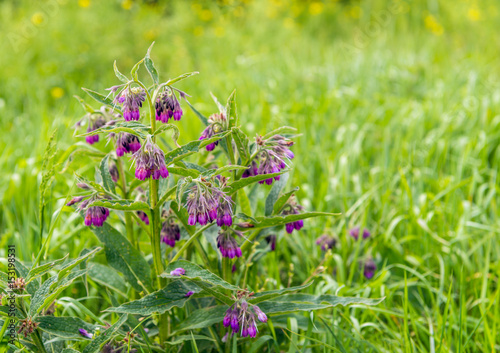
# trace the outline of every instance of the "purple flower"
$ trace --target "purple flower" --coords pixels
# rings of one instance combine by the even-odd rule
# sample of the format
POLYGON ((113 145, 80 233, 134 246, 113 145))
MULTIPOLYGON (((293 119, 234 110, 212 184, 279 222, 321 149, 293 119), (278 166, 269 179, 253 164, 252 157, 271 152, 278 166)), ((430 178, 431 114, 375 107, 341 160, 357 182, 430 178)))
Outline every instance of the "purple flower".
MULTIPOLYGON (((91 132, 96 130, 106 124, 106 121, 102 116, 98 115, 89 115, 87 132, 91 132)), ((94 135, 90 135, 85 137, 87 143, 92 145, 93 144, 99 141, 99 136, 100 135, 96 134, 94 135)))
POLYGON ((256 337, 257 331, 255 316, 262 322, 267 322, 267 317, 265 313, 256 306, 253 306, 253 313, 245 299, 240 300, 236 302, 227 310, 223 320, 223 325, 226 327, 231 327, 233 334, 240 332, 241 336, 245 337, 249 336, 253 338, 256 337))
POLYGON ((101 227, 102 226, 109 215, 109 211, 107 208, 99 206, 94 206, 88 208, 85 215, 85 219, 84 222, 86 226, 90 226, 93 225, 97 227, 101 227))
POLYGON ((180 229, 178 225, 174 223, 169 220, 168 220, 163 223, 161 232, 161 236, 162 242, 163 242, 171 247, 175 246, 176 241, 180 240, 180 229))
MULTIPOLYGON (((199 140, 209 139, 214 136, 214 135, 227 130, 227 122, 226 118, 223 113, 217 113, 211 115, 208 119, 209 124, 202 133, 199 140)), ((219 141, 215 141, 205 146, 207 151, 213 151, 217 145, 218 145, 219 141)))
POLYGON ((266 241, 270 244, 271 251, 275 251, 276 246, 276 242, 277 238, 275 234, 272 234, 266 237, 266 241))
POLYGON ((188 224, 194 226, 197 222, 203 226, 215 220, 219 226, 227 225, 228 226, 232 224, 232 210, 231 206, 233 202, 231 198, 224 193, 220 188, 211 183, 199 182, 192 187, 185 206, 189 216, 188 220, 188 224))
POLYGON ((336 240, 335 238, 325 234, 316 239, 316 244, 320 246, 323 251, 327 251, 328 249, 332 249, 336 244, 336 240))
POLYGON ((75 197, 69 201, 66 205, 67 206, 71 206, 82 201, 86 196, 79 196, 75 197))
POLYGON ((185 297, 189 297, 193 295, 195 292, 193 291, 188 291, 185 296, 185 297))
POLYGON ((175 276, 181 276, 185 274, 185 270, 182 268, 177 268, 173 270, 170 273, 170 275, 175 276))
MULTIPOLYGON (((292 197, 288 203, 284 206, 282 213, 283 216, 285 216, 293 214, 299 214, 303 211, 303 207, 297 203, 293 197, 292 197)), ((291 234, 295 228, 295 230, 300 230, 304 225, 303 220, 298 220, 293 222, 289 223, 286 224, 286 233, 291 234)))
POLYGON ((220 250, 223 257, 231 258, 240 257, 243 255, 241 249, 236 241, 229 231, 220 231, 217 237, 217 246, 220 250))
POLYGON ((165 91, 165 92, 159 94, 155 104, 155 108, 156 112, 155 114, 156 120, 164 123, 168 123, 168 120, 173 117, 175 121, 179 121, 183 114, 180 104, 174 92, 173 91, 169 92, 165 91))
MULTIPOLYGON (((360 232, 360 227, 353 227, 349 232, 350 235, 356 240, 358 240, 360 232)), ((371 235, 370 231, 369 230, 365 228, 363 231, 362 235, 363 239, 366 239, 370 237, 371 235)))
POLYGON ((257 317, 260 321, 264 323, 268 320, 266 315, 258 306, 254 305, 253 308, 254 311, 257 316, 257 317))
POLYGON ((148 137, 144 146, 132 155, 135 162, 135 174, 136 178, 142 181, 151 177, 155 180, 162 178, 167 178, 169 174, 165 162, 164 152, 156 145, 152 142, 150 137, 148 137))
POLYGON ((377 267, 374 261, 370 259, 368 259, 364 264, 363 275, 364 273, 365 278, 369 279, 373 278, 374 275, 377 267))
POLYGON ((140 141, 139 141, 138 137, 132 134, 128 133, 119 133, 116 139, 116 153, 118 157, 120 157, 127 153, 134 153, 138 151, 141 147, 140 141))
MULTIPOLYGON (((294 143, 281 135, 275 135, 264 141, 259 135, 256 139, 256 143, 260 146, 260 151, 257 156, 258 160, 260 164, 255 172, 253 164, 249 172, 245 177, 249 176, 253 173, 263 175, 268 174, 277 173, 287 167, 286 161, 294 158, 293 152, 289 149, 294 143)), ((271 185, 274 180, 280 180, 280 175, 271 178, 259 181, 260 184, 266 183, 267 185, 271 185)))
POLYGON ((145 101, 146 95, 144 89, 137 87, 132 88, 128 87, 123 90, 119 96, 115 97, 114 101, 118 104, 122 104, 123 108, 123 116, 125 121, 138 121, 140 118, 140 113, 138 109, 142 107, 142 103, 145 101))
POLYGON ((250 166, 243 172, 242 177, 245 178, 258 175, 258 166, 256 162, 254 161, 252 161, 252 165, 250 166))
POLYGON ((91 339, 92 338, 92 334, 88 333, 85 329, 81 328, 79 330, 80 335, 84 336, 83 337, 89 338, 91 339))
POLYGON ((137 211, 137 214, 138 216, 141 220, 143 222, 147 225, 149 225, 150 224, 148 216, 145 212, 141 211, 137 211))

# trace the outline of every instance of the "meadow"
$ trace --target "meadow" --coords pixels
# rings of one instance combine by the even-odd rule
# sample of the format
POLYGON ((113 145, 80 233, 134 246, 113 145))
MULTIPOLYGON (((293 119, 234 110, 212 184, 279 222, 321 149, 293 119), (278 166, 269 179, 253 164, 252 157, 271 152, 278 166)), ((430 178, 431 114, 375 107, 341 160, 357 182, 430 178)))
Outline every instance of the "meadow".
MULTIPOLYGON (((241 125, 250 137, 287 125, 298 129, 288 187, 300 186, 294 195, 308 211, 341 213, 336 217, 307 219, 299 232, 277 234, 276 252, 255 253, 248 281, 265 290, 315 281, 300 293, 384 299, 378 306, 357 305, 271 317, 274 327, 263 328, 254 351, 329 352, 500 352, 500 224, 498 219, 500 143, 500 75, 497 28, 500 18, 500 4, 495 1, 403 1, 282 1, 143 1, 32 1, 0 1, 0 126, 2 133, 0 140, 0 257, 7 258, 7 245, 15 245, 17 258, 26 264, 32 263, 50 233, 46 260, 75 257, 100 243, 65 200, 76 192, 74 173, 93 175, 93 159, 71 146, 84 138, 76 137, 74 125, 85 113, 74 94, 88 100, 82 86, 102 93, 117 82, 113 69, 114 59, 124 71, 139 61, 154 40, 153 61, 167 78, 194 71, 201 73, 178 84, 190 95, 189 102, 206 117, 217 111, 209 92, 225 100, 235 88, 241 125), (335 238, 335 247, 325 252, 315 242, 323 233, 335 238), (368 228, 372 236, 356 241, 348 232, 355 227, 368 228), (376 266, 374 277, 367 279, 360 264, 372 259, 376 266), (46 147, 53 134, 55 149, 46 154, 46 147), (46 175, 49 185, 44 196, 40 191, 46 175), (43 156, 53 155, 47 166, 43 156)), ((55 305, 57 314, 75 316, 87 322, 116 321, 116 316, 102 310, 115 305, 103 283, 91 279, 75 282, 63 291, 55 305)), ((185 105, 185 116, 176 124, 181 132, 179 145, 198 139, 204 127, 194 112, 185 105)), ((170 347, 174 351, 200 351, 217 349, 203 342, 188 339, 170 347)), ((261 188, 252 199, 253 209, 261 207, 270 188, 261 188)), ((120 304, 134 298, 127 285, 128 297, 117 295, 120 304)), ((106 263, 102 252, 92 261, 106 263)), ((99 147, 111 151, 102 138, 99 147)), ((138 245, 147 248, 145 235, 138 245)))

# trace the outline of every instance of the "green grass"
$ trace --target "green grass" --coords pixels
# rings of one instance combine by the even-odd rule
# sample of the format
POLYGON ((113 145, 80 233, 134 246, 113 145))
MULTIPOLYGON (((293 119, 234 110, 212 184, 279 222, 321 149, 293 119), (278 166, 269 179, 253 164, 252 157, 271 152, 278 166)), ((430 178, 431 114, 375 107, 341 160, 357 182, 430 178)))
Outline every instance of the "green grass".
MULTIPOLYGON (((215 111, 209 92, 225 99, 235 87, 243 128, 252 136, 283 125, 295 126, 302 135, 296 142, 292 184, 302 186, 296 196, 307 209, 343 213, 332 220, 306 221, 306 229, 291 236, 280 234, 277 252, 258 258, 254 281, 272 289, 273 281, 263 282, 268 275, 284 285, 303 282, 317 271, 315 284, 306 290, 316 294, 331 293, 345 296, 386 297, 380 306, 342 308, 314 314, 332 325, 322 334, 290 321, 287 329, 275 328, 275 334, 290 337, 289 351, 329 351, 331 345, 338 352, 494 352, 500 350, 499 318, 500 224, 498 220, 500 143, 500 91, 497 28, 500 6, 493 0, 476 3, 468 1, 389 2, 379 1, 341 2, 325 6, 315 16, 316 6, 301 0, 287 6, 278 1, 220 4, 207 1, 193 4, 179 1, 170 6, 150 6, 137 3, 129 11, 122 8, 120 1, 96 2, 83 9, 70 0, 50 11, 46 2, 0 2, 1 43, 0 64, 0 167, 3 171, 0 181, 0 255, 9 244, 17 244, 18 257, 29 262, 40 248, 38 198, 43 152, 54 129, 60 154, 75 142, 72 126, 84 113, 73 95, 85 96, 80 86, 102 91, 117 82, 112 69, 114 59, 124 71, 141 58, 152 41, 156 41, 153 57, 164 78, 195 70, 201 74, 180 84, 196 108, 208 115, 215 111), (337 247, 326 256, 315 244, 315 239, 327 231, 338 238, 337 247), (358 261, 371 255, 379 267, 373 280, 364 279, 358 261), (354 243, 347 230, 356 225, 369 228, 373 235, 368 241, 354 243), (40 26, 31 25, 38 12, 44 19, 40 26), (59 99, 57 87, 64 91, 59 99)), ((88 157, 78 157, 65 171, 60 165, 47 199, 46 224, 54 227, 49 253, 54 260, 68 253, 74 258, 84 248, 98 243, 70 208, 64 208, 60 220, 50 223, 51 216, 61 207, 73 183, 72 171, 92 172, 88 157)), ((182 144, 197 138, 203 129, 194 114, 189 111, 180 123, 182 144)), ((81 302, 96 315, 110 304, 82 298, 81 302)), ((68 297, 81 298, 87 295, 81 283, 66 291, 68 297)), ((92 321, 89 314, 69 304, 67 311, 92 321)), ((101 287, 91 286, 89 296, 106 296, 101 287)))

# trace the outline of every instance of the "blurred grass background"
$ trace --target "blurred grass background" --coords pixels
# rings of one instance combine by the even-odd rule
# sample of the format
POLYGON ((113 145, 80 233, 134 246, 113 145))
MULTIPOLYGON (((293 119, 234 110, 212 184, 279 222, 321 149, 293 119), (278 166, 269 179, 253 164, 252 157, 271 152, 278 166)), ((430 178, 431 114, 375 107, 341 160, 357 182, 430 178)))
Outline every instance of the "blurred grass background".
MULTIPOLYGON (((201 74, 178 85, 192 96, 189 101, 207 116, 215 111, 209 92, 224 100, 236 87, 240 119, 250 136, 284 125, 295 126, 302 134, 295 146, 293 184, 302 186, 296 196, 310 210, 342 212, 342 216, 327 223, 308 221, 306 231, 279 240, 280 257, 263 260, 260 266, 272 273, 292 262, 298 281, 305 280, 320 263, 326 267, 313 291, 329 293, 346 284, 339 294, 387 298, 378 308, 337 309, 332 319, 342 344, 366 351, 473 351, 492 352, 500 350, 499 290, 500 228, 498 217, 500 114, 499 24, 500 4, 494 0, 476 1, 363 1, 130 1, 58 0, 48 1, 0 1, 0 127, 2 134, 0 141, 0 245, 18 244, 18 257, 29 261, 39 245, 38 189, 43 152, 49 136, 57 128, 57 146, 62 152, 75 142, 72 126, 84 113, 73 95, 85 96, 81 86, 101 92, 117 82, 112 69, 114 59, 124 72, 142 57, 152 41, 156 42, 152 56, 163 80, 193 70, 201 74), (337 248, 325 258, 313 241, 327 231, 339 238, 337 248), (374 258, 379 268, 371 282, 358 275, 358 259, 374 258), (360 245, 348 238, 347 229, 357 225, 369 227, 374 237, 360 245)), ((55 259, 69 252, 73 255, 96 241, 68 209, 55 229, 51 254, 55 259)), ((48 217, 60 207, 74 180, 68 171, 57 174, 48 203, 48 217)), ((189 109, 180 123, 182 144, 197 138, 203 128, 189 109)))

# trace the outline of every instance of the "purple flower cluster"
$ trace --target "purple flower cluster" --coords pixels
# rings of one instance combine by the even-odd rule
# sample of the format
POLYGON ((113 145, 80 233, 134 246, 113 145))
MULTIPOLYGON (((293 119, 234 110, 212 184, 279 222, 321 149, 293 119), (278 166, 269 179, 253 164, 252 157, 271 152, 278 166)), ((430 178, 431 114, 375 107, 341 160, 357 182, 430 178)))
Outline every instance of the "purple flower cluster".
POLYGON ((170 247, 174 247, 176 242, 180 240, 181 235, 179 226, 175 223, 174 223, 167 219, 163 224, 162 226, 161 235, 162 242, 170 246, 170 247))
POLYGON ((377 267, 376 266, 375 262, 371 259, 369 259, 365 261, 363 267, 363 273, 366 278, 369 279, 373 278, 374 275, 377 267))
POLYGON ((141 145, 138 137, 132 134, 128 133, 119 133, 116 139, 116 153, 118 157, 122 157, 125 153, 134 153, 138 151, 141 147, 141 145))
MULTIPOLYGON (((223 113, 216 113, 211 115, 208 119, 209 124, 203 131, 199 139, 200 140, 209 139, 215 135, 223 131, 227 130, 227 119, 223 113)), ((205 147, 207 151, 213 151, 218 144, 219 140, 209 144, 205 147)))
POLYGON ((229 231, 219 231, 217 238, 217 246, 220 250, 223 257, 231 258, 240 257, 242 256, 242 251, 235 239, 230 233, 229 231))
POLYGON ((151 177, 156 180, 160 178, 167 178, 169 174, 165 164, 165 159, 164 152, 153 143, 149 137, 143 147, 133 154, 133 156, 136 166, 135 174, 136 178, 142 181, 151 177))
MULTIPOLYGON (((283 216, 294 214, 299 214, 303 210, 302 206, 297 204, 294 198, 290 198, 292 199, 286 204, 282 213, 283 216)), ((286 224, 286 233, 291 234, 295 228, 295 230, 300 230, 304 225, 303 220, 298 220, 293 222, 289 223, 286 224)))
POLYGON ((319 245, 321 248, 321 250, 326 251, 329 249, 332 249, 336 244, 336 239, 333 237, 326 234, 325 234, 316 239, 316 244, 319 245))
MULTIPOLYGON (((360 233, 360 227, 353 227, 349 232, 350 235, 356 240, 358 240, 360 233)), ((371 236, 371 232, 368 229, 364 228, 362 234, 362 238, 365 239, 369 238, 371 236)))
POLYGON ((233 212, 231 206, 233 202, 231 198, 225 194, 222 190, 215 186, 203 182, 195 184, 191 190, 186 202, 186 208, 189 215, 188 222, 189 225, 195 225, 197 222, 203 226, 210 222, 217 220, 217 224, 221 226, 225 225, 228 226, 232 225, 232 218, 233 212))
POLYGON ((150 224, 148 216, 145 212, 141 211, 137 211, 137 216, 138 214, 139 219, 147 225, 149 225, 150 224))
MULTIPOLYGON (((110 213, 108 209, 104 207, 100 206, 91 206, 93 202, 100 199, 100 196, 94 195, 87 199, 84 199, 89 196, 80 196, 76 197, 69 201, 66 205, 69 206, 79 203, 78 208, 81 211, 85 211, 84 225, 88 226, 93 225, 97 227, 101 227, 104 223, 108 217, 110 213)), ((84 189, 88 189, 88 185, 79 182, 78 186, 84 189)))
POLYGON ((156 120, 164 123, 168 123, 168 120, 173 117, 174 121, 179 121, 183 114, 180 104, 176 96, 173 92, 168 92, 166 91, 158 95, 155 105, 156 115, 156 120))
POLYGON ((115 103, 122 104, 123 108, 123 117, 125 121, 138 121, 140 118, 140 114, 139 110, 142 106, 142 104, 145 100, 146 96, 144 89, 137 87, 132 88, 128 87, 123 90, 119 96, 115 97, 115 103))
POLYGON ((224 327, 231 327, 233 334, 240 332, 242 337, 250 337, 255 338, 257 333, 256 318, 262 322, 267 322, 267 316, 258 306, 254 305, 250 309, 247 302, 244 299, 240 302, 236 302, 227 310, 223 320, 224 327))
MULTIPOLYGON (((89 116, 88 123, 87 132, 91 132, 98 129, 106 124, 106 121, 102 116, 98 115, 89 116)), ((99 136, 100 135, 96 134, 94 135, 90 135, 85 137, 86 142, 91 145, 98 142, 99 140, 99 136)))

